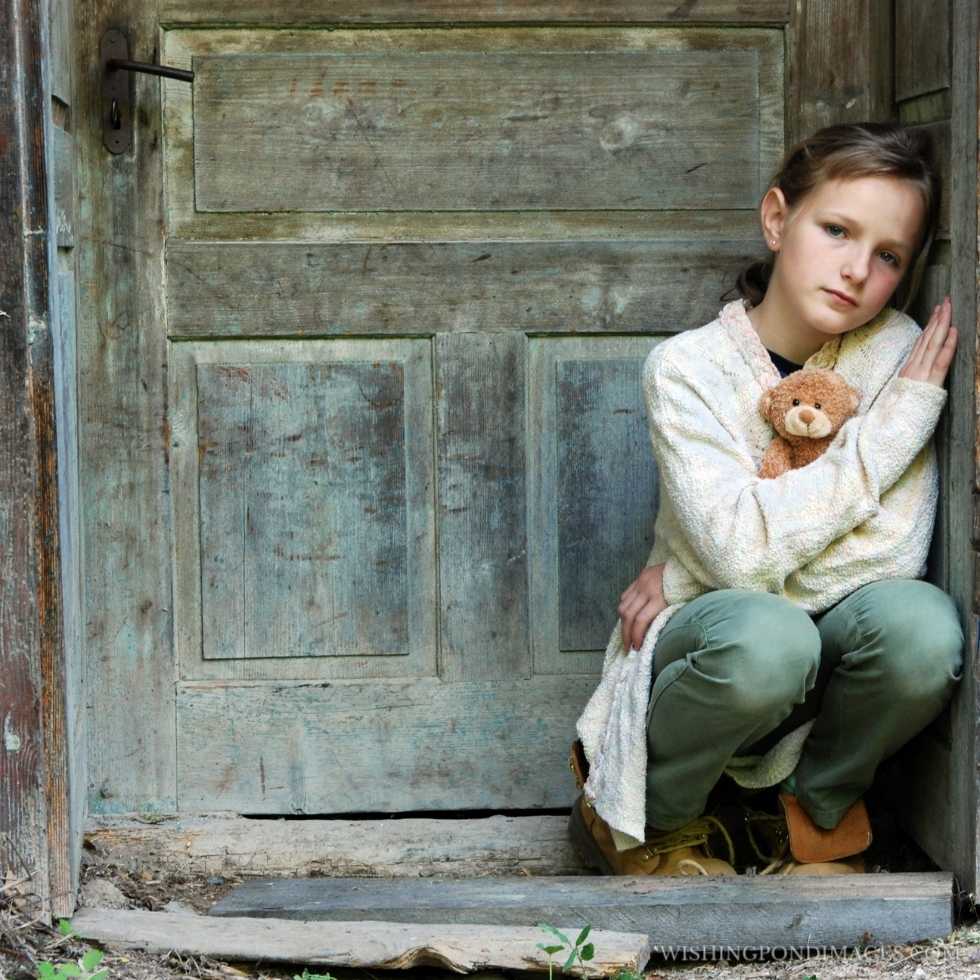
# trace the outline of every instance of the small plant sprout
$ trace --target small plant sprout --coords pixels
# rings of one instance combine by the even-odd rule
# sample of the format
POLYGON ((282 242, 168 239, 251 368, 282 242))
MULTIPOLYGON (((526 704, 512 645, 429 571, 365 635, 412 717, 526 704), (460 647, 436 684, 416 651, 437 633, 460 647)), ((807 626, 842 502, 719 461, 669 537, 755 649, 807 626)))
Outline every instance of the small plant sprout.
POLYGON ((64 980, 64 978, 77 978, 77 980, 105 980, 108 976, 108 969, 95 970, 104 955, 101 950, 89 948, 79 960, 73 963, 53 964, 49 962, 41 962, 37 963, 39 980, 64 980))
POLYGON ((308 968, 304 968, 302 975, 294 975, 292 980, 336 980, 329 973, 325 974, 309 973, 308 968))
POLYGON ((567 936, 552 925, 542 922, 537 926, 553 935, 562 943, 545 945, 541 943, 536 944, 538 948, 548 954, 549 980, 553 978, 553 969, 552 956, 567 948, 571 952, 560 970, 567 971, 577 959, 579 964, 584 966, 584 962, 593 958, 594 954, 594 948, 592 943, 583 945, 591 929, 591 925, 586 925, 582 930, 573 944, 567 936))
MULTIPOLYGON (((105 954, 101 950, 92 948, 87 948, 83 956, 75 962, 56 964, 45 961, 37 962, 39 980, 64 980, 64 978, 77 978, 77 980, 105 980, 108 976, 108 969, 95 970, 105 954)), ((72 938, 76 936, 69 920, 61 918, 58 923, 58 931, 66 938, 72 938)))

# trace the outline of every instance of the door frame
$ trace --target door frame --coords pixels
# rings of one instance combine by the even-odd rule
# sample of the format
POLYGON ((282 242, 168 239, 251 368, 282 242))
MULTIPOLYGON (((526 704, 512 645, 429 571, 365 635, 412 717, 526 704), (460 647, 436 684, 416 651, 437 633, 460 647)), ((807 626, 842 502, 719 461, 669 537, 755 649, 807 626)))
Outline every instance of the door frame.
POLYGON ((46 3, 42 0, 2 0, 0 8, 0 152, 0 392, 8 393, 9 403, 0 409, 0 505, 8 518, 6 540, 0 554, 0 669, 3 673, 3 741, 0 756, 0 784, 4 787, 0 817, 0 853, 4 871, 23 879, 22 893, 31 914, 47 919, 74 911, 74 890, 70 861, 72 831, 68 805, 68 754, 62 588, 55 371, 49 270, 52 251, 48 159, 51 108, 48 81, 46 3))

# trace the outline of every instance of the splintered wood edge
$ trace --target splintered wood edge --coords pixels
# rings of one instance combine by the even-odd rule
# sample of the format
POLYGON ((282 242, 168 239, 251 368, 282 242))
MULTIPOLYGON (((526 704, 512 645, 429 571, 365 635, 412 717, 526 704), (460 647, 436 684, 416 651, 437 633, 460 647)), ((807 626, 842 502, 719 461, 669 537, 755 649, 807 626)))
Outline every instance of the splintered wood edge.
MULTIPOLYGON (((80 910, 71 920, 72 929, 82 938, 155 952, 173 951, 223 958, 307 963, 311 965, 403 969, 419 966, 436 966, 462 972, 489 967, 524 970, 548 970, 548 956, 536 946, 547 939, 541 929, 522 926, 489 926, 454 924, 411 924, 374 921, 312 923, 268 918, 230 917, 215 919, 193 914, 92 908, 80 910)), ((593 930, 586 939, 595 946, 595 958, 566 972, 583 977, 607 976, 624 969, 640 972, 651 957, 651 944, 646 934, 593 930)), ((572 939, 579 927, 558 925, 572 939)), ((560 964, 567 951, 557 955, 560 964)))

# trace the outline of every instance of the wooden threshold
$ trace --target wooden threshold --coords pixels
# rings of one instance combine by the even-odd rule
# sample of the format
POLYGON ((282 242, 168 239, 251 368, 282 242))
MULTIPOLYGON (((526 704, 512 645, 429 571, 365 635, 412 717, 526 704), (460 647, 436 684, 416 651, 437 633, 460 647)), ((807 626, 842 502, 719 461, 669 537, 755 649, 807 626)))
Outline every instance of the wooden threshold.
POLYGON ((705 951, 707 946, 737 949, 824 947, 843 948, 913 942, 946 936, 953 930, 952 873, 946 872, 817 876, 624 876, 486 877, 474 879, 385 880, 358 878, 253 879, 237 887, 212 907, 210 916, 340 921, 376 920, 401 923, 530 926, 543 922, 647 934, 656 953, 666 948, 705 951))
POLYGON ((496 874, 561 875, 589 874, 569 842, 566 816, 492 816, 475 818, 311 819, 256 819, 227 814, 214 816, 165 817, 89 816, 85 837, 90 861, 149 870, 164 869, 189 875, 334 876, 420 877, 439 875, 471 877, 496 874))
POLYGON ((763 946, 840 948, 914 942, 948 935, 954 926, 953 877, 950 872, 876 873, 832 877, 748 875, 722 878, 597 876, 584 867, 569 843, 566 816, 495 816, 467 818, 317 819, 257 819, 223 814, 168 817, 90 816, 86 836, 89 861, 137 869, 244 878, 244 882, 212 908, 213 916, 344 921, 382 920, 393 923, 535 927, 540 921, 646 934, 657 949, 705 951, 707 945, 756 950, 763 946))

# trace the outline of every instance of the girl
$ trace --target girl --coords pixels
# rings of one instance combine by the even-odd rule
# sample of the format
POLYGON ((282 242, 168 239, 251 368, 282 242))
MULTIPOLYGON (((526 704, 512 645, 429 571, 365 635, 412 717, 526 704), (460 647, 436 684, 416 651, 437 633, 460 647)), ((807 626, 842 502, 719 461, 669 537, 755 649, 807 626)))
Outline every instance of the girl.
POLYGON ((584 790, 572 810, 570 832, 586 860, 610 874, 735 873, 730 838, 727 861, 711 857, 702 845, 722 823, 704 812, 710 791, 725 772, 746 788, 777 786, 785 847, 765 873, 838 873, 864 870, 861 855, 871 836, 863 798, 879 764, 941 713, 962 673, 963 633, 950 596, 923 579, 935 518, 939 481, 932 436, 948 394, 943 386, 957 343, 948 297, 934 309, 924 332, 905 312, 918 287, 938 220, 940 186, 927 133, 881 122, 825 127, 788 150, 761 203, 759 217, 770 254, 737 277, 738 294, 711 323, 659 342, 643 364, 643 389, 661 490, 654 545, 645 569, 623 593, 599 685, 579 719, 571 766, 584 790), (774 479, 760 480, 756 471, 774 432, 758 410, 760 396, 787 374, 802 368, 831 368, 862 393, 861 405, 818 460, 774 479), (900 287, 905 293, 900 309, 887 305, 900 287))

